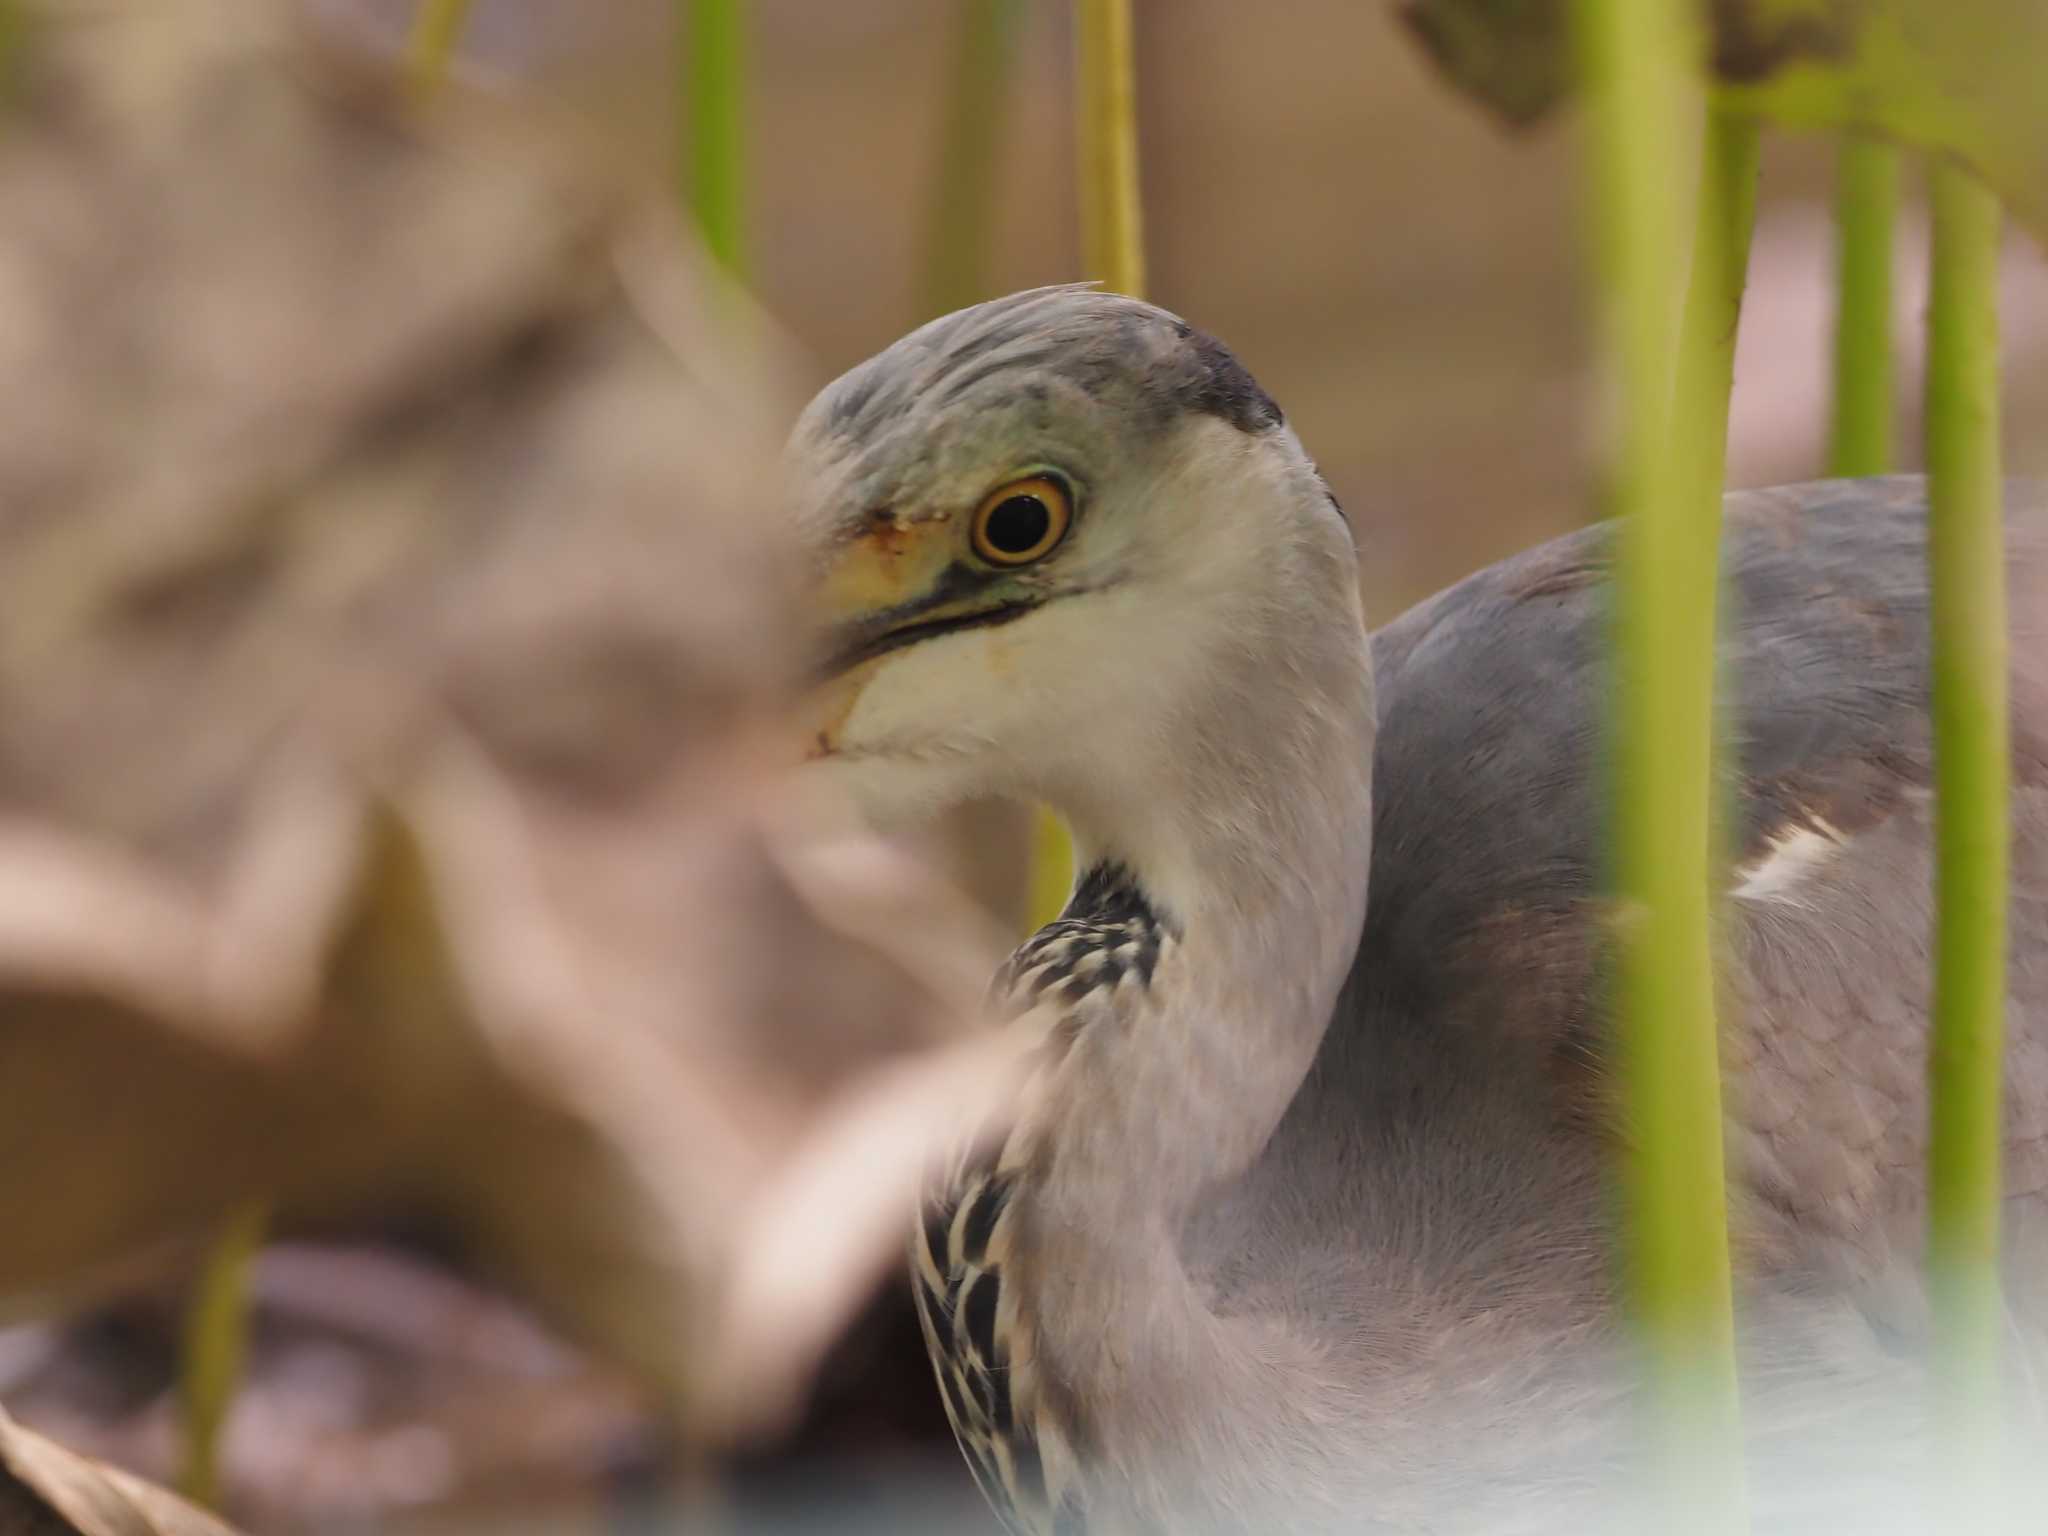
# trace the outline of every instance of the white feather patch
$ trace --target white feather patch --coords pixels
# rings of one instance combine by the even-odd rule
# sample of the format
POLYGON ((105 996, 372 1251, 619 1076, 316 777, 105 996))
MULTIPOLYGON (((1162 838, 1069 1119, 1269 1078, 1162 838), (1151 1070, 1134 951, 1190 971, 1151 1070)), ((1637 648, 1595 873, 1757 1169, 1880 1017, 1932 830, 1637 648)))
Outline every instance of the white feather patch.
POLYGON ((1840 831, 1823 819, 1815 818, 1811 823, 1794 827, 1771 840, 1765 853, 1734 871, 1739 880, 1732 894, 1738 899, 1799 904, 1797 888, 1816 870, 1831 860, 1841 849, 1844 841, 1840 831))

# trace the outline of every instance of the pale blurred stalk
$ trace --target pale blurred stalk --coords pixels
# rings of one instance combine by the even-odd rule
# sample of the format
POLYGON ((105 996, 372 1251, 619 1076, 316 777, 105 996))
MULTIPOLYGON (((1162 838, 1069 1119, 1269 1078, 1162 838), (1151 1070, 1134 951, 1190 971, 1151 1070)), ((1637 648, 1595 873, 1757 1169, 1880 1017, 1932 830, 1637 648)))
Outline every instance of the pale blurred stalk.
POLYGON ((0 0, 0 112, 12 106, 17 84, 20 58, 28 26, 24 10, 24 0, 0 0))
MULTIPOLYGON (((1076 125, 1077 171, 1084 274, 1119 292, 1142 298, 1145 288, 1135 97, 1135 71, 1130 0, 1076 0, 1074 14, 1078 118, 1076 125)), ((1041 812, 1033 858, 1032 916, 1036 923, 1050 921, 1062 909, 1073 880, 1072 842, 1052 815, 1041 812)))
MULTIPOLYGON (((992 296, 988 263, 1004 130, 1009 117, 1015 41, 1022 8, 1019 0, 959 0, 943 133, 927 222, 920 319, 948 313, 992 296)), ((959 808, 944 820, 941 855, 952 877, 1008 929, 1018 930, 1057 911, 1064 898, 1070 860, 1056 819, 1023 806, 985 801, 959 808), (1047 906, 1036 885, 1042 864, 1061 888, 1047 906), (1034 858, 1042 826, 1058 839, 1047 861, 1034 858)))
POLYGON ((232 1216, 210 1250, 184 1317, 180 1382, 183 1442, 178 1488, 186 1497, 206 1507, 218 1507, 221 1495, 219 1448, 221 1430, 244 1373, 249 1335, 247 1297, 249 1273, 268 1224, 267 1206, 251 1201, 232 1216))
POLYGON ((1938 903, 1931 1092, 1929 1245, 1937 1363, 1952 1471, 1970 1496, 1989 1492, 1998 1454, 1992 1412, 1998 1398, 2002 1308, 1998 1271, 2001 1182, 2001 1094, 2006 983, 2009 745, 1996 284, 2001 217, 1994 195, 1958 165, 1942 159, 1930 169, 1933 232, 1926 412, 1931 514, 1929 544, 1938 903))
POLYGON ((1890 144, 1863 137, 1844 137, 1839 144, 1835 201, 1837 303, 1833 355, 1833 402, 1827 472, 1838 477, 1885 474, 1892 468, 1895 391, 1891 328, 1893 301, 1893 249, 1898 197, 1898 156, 1890 144))
POLYGON ((685 49, 678 80, 685 100, 679 116, 687 136, 686 155, 678 161, 690 168, 684 197, 714 258, 731 275, 744 273, 743 204, 744 0, 679 0, 684 10, 679 31, 685 49))
POLYGON ((421 0, 407 42, 404 63, 407 84, 416 99, 426 99, 444 82, 467 20, 471 0, 421 0))
POLYGON ((1618 893, 1617 1040, 1626 1129, 1621 1165, 1626 1279, 1648 1374, 1646 1405, 1658 1516, 1687 1530, 1727 1532, 1745 1524, 1725 1199, 1709 885, 1718 507, 1718 448, 1708 451, 1727 406, 1710 386, 1733 339, 1731 291, 1743 249, 1737 215, 1748 207, 1754 148, 1743 127, 1717 116, 1710 125, 1699 227, 1702 259, 1675 375, 1671 327, 1679 296, 1683 214, 1680 199, 1693 12, 1682 0, 1577 0, 1576 21, 1586 104, 1595 285, 1609 401, 1617 416, 1610 468, 1617 556, 1614 630, 1616 698, 1611 769, 1613 871, 1618 893))
POLYGON ((940 157, 928 227, 923 291, 926 316, 944 314, 989 297, 988 255, 1003 130, 1008 117, 1013 44, 1020 11, 1019 0, 962 0, 940 157))
POLYGON ((1078 100, 1077 143, 1084 273, 1118 292, 1142 297, 1146 288, 1139 187, 1131 0, 1076 0, 1075 17, 1078 100))

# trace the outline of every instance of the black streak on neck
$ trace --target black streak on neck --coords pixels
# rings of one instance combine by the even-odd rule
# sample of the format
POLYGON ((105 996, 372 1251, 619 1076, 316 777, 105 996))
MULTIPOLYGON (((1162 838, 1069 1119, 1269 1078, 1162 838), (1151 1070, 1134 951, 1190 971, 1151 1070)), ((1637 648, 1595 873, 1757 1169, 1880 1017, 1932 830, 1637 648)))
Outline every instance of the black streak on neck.
POLYGON ((1109 861, 1096 864, 1083 874, 1059 919, 1058 923, 1084 923, 1092 926, 1135 925, 1161 930, 1169 927, 1148 898, 1135 874, 1121 862, 1109 861))
MULTIPOLYGON (((1165 937, 1179 938, 1179 925, 1154 907, 1132 870, 1118 862, 1103 862, 1092 867, 1083 875, 1061 916, 1027 939, 993 978, 989 994, 991 1009, 1015 1017, 1036 1003, 1046 992, 1059 987, 1062 1001, 1071 1006, 1093 990, 1113 988, 1127 973, 1149 987, 1165 937), (1100 961, 1084 966, 1083 961, 1099 955, 1100 961)), ((1071 1032, 1054 1032, 1070 1044, 1071 1032)))

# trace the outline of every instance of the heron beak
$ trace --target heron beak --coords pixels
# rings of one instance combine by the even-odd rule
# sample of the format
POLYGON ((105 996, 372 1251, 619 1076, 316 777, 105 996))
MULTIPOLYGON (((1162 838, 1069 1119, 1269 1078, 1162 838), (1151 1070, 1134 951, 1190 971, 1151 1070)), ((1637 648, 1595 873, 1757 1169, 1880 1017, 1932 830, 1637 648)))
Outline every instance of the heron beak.
POLYGON ((1004 574, 979 570, 958 560, 946 521, 936 520, 911 524, 880 523, 844 546, 826 574, 818 597, 826 625, 825 645, 814 676, 821 682, 845 675, 877 657, 941 633, 1005 623, 1023 616, 1037 601, 1019 594, 1004 574))
POLYGON ((1017 594, 999 573, 983 572, 958 560, 949 522, 941 518, 908 523, 879 519, 839 549, 818 590, 825 639, 813 675, 818 722, 810 757, 826 756, 837 750, 837 735, 875 670, 871 663, 891 652, 943 633, 1013 622, 1038 604, 1017 594))

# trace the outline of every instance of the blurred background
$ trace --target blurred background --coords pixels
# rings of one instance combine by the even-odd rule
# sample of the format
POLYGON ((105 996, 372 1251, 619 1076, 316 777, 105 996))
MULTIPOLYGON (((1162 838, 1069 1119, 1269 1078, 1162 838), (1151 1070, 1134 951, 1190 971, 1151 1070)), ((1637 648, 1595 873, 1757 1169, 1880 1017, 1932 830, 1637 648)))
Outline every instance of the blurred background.
MULTIPOLYGON (((1369 610, 1381 621, 1473 569, 1588 518, 1590 329, 1579 274, 1577 163, 1570 116, 1527 133, 1507 129, 1449 90, 1388 0, 1300 0, 1256 9, 1218 0, 1136 6, 1143 195, 1152 298, 1223 338, 1283 405, 1365 538, 1362 573, 1369 610)), ((935 313, 928 258, 949 99, 966 8, 952 0, 868 0, 840 8, 761 0, 748 7, 748 282, 825 381, 935 313)), ((1824 461, 1832 300, 1832 139, 1769 135, 1731 430, 1730 483, 1742 487, 1813 477, 1824 461)), ((635 0, 475 0, 465 53, 476 65, 573 103, 653 175, 673 178, 678 159, 674 85, 678 46, 669 7, 635 0)), ((1007 91, 985 103, 999 146, 986 280, 990 294, 1077 277, 1071 37, 1066 7, 1043 0, 1014 0, 1007 91)), ((2004 294, 2010 461, 2015 474, 2048 468, 2048 272, 2037 244, 2013 235, 2004 294)), ((1896 286, 1901 468, 1916 468, 1919 331, 1925 299, 1924 213, 1909 171, 1896 286)), ((318 0, 318 12, 395 42, 412 10, 408 0, 318 0)))
MULTIPOLYGON (((1069 8, 1044 0, 1010 5, 1005 77, 958 102, 959 0, 754 0, 745 7, 745 302, 710 272, 671 206, 688 162, 677 7, 657 0, 474 0, 445 99, 423 106, 397 86, 412 0, 86 5, 30 8, 0 144, 0 372, 24 407, 0 434, 0 1283, 0 1405, 72 1448, 175 1482, 224 1302, 246 1292, 246 1355, 219 1410, 223 1508, 255 1530, 513 1529, 512 1516, 606 1526, 673 1509, 709 1525, 819 1510, 902 1530, 905 1506, 993 1530, 952 1444, 893 1258, 918 1112, 968 1068, 961 1004, 1012 914, 980 923, 851 833, 836 887, 777 849, 773 718, 797 648, 773 525, 773 445, 809 391, 939 309, 931 246, 948 113, 979 112, 995 139, 986 292, 1078 277, 1069 8), (787 1329, 733 1298, 737 1274, 790 1301, 787 1329), (844 1228, 792 1250, 782 1228, 824 1207, 844 1228)), ((1591 515, 1592 395, 1571 121, 1514 134, 1451 94, 1381 0, 1179 0, 1136 7, 1143 190, 1153 298, 1227 341, 1287 410, 1361 534, 1361 582, 1376 618, 1591 515)), ((1772 134, 1737 366, 1730 479, 1753 486, 1819 473, 1828 397, 1832 145, 1772 134)), ((2048 474, 2048 262, 2015 237, 2004 281, 2009 465, 2048 474)), ((1914 466, 1925 227, 1910 174, 1896 292, 1902 467, 1914 466)), ((1019 840, 993 822, 955 869, 997 907, 1020 887, 1019 840)))

